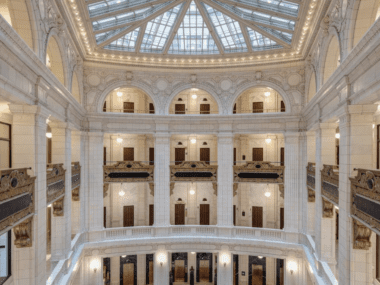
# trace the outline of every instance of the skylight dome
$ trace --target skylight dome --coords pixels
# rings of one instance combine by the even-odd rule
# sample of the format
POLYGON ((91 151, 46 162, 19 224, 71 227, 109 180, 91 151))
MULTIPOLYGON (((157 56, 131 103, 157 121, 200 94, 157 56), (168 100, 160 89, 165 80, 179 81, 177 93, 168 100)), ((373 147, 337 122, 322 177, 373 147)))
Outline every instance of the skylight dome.
POLYGON ((88 0, 88 9, 96 44, 106 50, 113 50, 145 54, 180 55, 215 55, 252 52, 276 49, 290 48, 297 23, 300 0, 172 0, 88 0))

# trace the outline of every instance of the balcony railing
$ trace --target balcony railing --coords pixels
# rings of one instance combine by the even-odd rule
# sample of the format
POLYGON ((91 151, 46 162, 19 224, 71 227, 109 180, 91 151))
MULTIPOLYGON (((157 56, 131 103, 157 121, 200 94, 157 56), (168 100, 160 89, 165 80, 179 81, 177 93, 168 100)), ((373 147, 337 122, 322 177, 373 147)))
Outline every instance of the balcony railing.
POLYGON ((307 168, 307 180, 308 198, 308 202, 315 202, 315 163, 310 163, 309 161, 307 168))
POLYGON ((267 183, 284 184, 284 174, 285 166, 277 166, 270 162, 256 161, 248 161, 243 165, 237 165, 233 166, 234 172, 234 183, 267 183))
POLYGON ((140 161, 120 161, 110 165, 103 165, 104 179, 104 183, 130 183, 143 182, 154 183, 154 165, 145 164, 140 161))
POLYGON ((339 206, 339 166, 327 165, 323 165, 323 169, 321 171, 321 191, 323 198, 337 206, 339 206))
POLYGON ((62 199, 65 193, 65 175, 66 171, 63 167, 63 163, 59 164, 48 164, 47 167, 47 203, 48 205, 60 199, 62 199))
POLYGON ((79 201, 79 196, 81 181, 81 167, 79 162, 72 162, 71 167, 71 176, 72 194, 72 200, 75 201, 79 201))
POLYGON ((32 245, 32 218, 34 214, 34 194, 36 177, 32 177, 28 175, 27 170, 31 168, 21 168, 17 169, 8 169, 0 171, 0 235, 13 228, 15 236, 14 243, 16 247, 28 247, 32 245))

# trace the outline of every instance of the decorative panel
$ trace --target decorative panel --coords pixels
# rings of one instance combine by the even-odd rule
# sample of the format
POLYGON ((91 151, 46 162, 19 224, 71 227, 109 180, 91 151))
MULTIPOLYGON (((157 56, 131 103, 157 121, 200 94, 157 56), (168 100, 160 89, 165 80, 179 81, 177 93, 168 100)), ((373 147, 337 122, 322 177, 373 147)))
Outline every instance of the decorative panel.
POLYGON ((185 161, 178 165, 170 165, 170 176, 171 182, 179 182, 177 181, 186 182, 217 182, 217 175, 218 165, 210 165, 205 162, 201 161, 185 161))
POLYGON ((308 198, 308 202, 314 202, 315 200, 315 163, 310 163, 309 161, 307 168, 307 182, 308 198))
POLYGON ((109 165, 103 166, 104 174, 104 183, 123 183, 134 182, 132 183, 139 182, 154 182, 154 165, 150 165, 142 163, 138 161, 121 161, 113 165, 109 165))
POLYGON ((322 196, 334 204, 338 206, 339 204, 339 168, 338 166, 328 165, 323 165, 323 169, 321 171, 321 190, 322 196))
POLYGON ((50 204, 64 195, 65 191, 65 174, 66 170, 63 168, 63 164, 48 164, 47 167, 47 204, 50 204))
POLYGON ((79 201, 81 180, 81 167, 79 162, 72 162, 71 167, 71 173, 72 191, 72 200, 75 201, 79 201))
POLYGON ((246 163, 245 165, 237 166, 233 166, 234 172, 234 182, 237 183, 247 182, 252 183, 269 183, 284 184, 284 174, 285 166, 276 166, 268 162, 255 161, 251 161, 246 163))

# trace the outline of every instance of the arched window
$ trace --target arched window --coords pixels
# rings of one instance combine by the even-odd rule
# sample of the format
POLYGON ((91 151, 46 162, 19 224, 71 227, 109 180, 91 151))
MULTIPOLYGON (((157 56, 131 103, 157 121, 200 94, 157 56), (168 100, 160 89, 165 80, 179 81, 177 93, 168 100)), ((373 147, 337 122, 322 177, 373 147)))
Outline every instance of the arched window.
POLYGON ((357 14, 353 36, 353 48, 357 44, 364 35, 372 25, 380 16, 380 0, 361 0, 359 6, 357 14))
POLYGON ((20 36, 26 43, 30 48, 34 50, 33 36, 30 19, 27 6, 25 0, 0 0, 0 13, 4 18, 13 28, 20 36))
POLYGON ((46 60, 46 64, 47 66, 61 83, 65 86, 65 77, 63 63, 61 53, 57 42, 55 38, 54 37, 50 37, 47 48, 46 60))
POLYGON ((72 84, 72 94, 75 99, 80 103, 81 103, 80 89, 78 80, 75 72, 73 73, 72 84))
POLYGON ((253 87, 243 92, 237 99, 234 104, 233 114, 256 113, 266 113, 285 112, 286 110, 284 101, 280 94, 273 89, 268 87, 253 87))
POLYGON ((103 108, 103 112, 133 113, 147 113, 154 114, 155 110, 154 105, 152 100, 146 93, 141 90, 137 88, 116 88, 108 94, 104 102, 103 108))
POLYGON ((315 72, 313 71, 311 75, 309 83, 308 96, 308 102, 313 98, 316 93, 316 83, 315 72))
POLYGON ((325 59, 325 63, 323 77, 323 84, 327 81, 329 77, 333 74, 340 64, 340 55, 339 44, 338 39, 334 36, 333 36, 329 44, 325 59))
POLYGON ((218 114, 219 112, 217 103, 213 96, 206 92, 202 90, 196 88, 192 88, 183 91, 174 97, 170 105, 169 114, 184 115, 197 115, 218 114))

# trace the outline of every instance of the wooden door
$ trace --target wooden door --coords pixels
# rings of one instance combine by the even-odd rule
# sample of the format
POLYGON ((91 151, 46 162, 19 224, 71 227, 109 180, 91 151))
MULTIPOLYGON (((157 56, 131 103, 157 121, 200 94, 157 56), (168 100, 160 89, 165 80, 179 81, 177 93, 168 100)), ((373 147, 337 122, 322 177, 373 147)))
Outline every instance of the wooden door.
POLYGON ((236 226, 236 205, 233 205, 233 225, 236 226))
POLYGON ((48 149, 47 156, 47 161, 48 163, 52 163, 52 140, 53 139, 49 138, 47 140, 47 151, 48 149))
POLYGON ((153 279, 153 270, 154 272, 153 265, 153 261, 149 261, 149 276, 148 274, 149 278, 149 283, 147 284, 154 284, 153 279))
POLYGON ((262 228, 263 226, 263 207, 259 207, 253 206, 252 209, 252 227, 257 227, 262 228))
POLYGON ((236 107, 236 103, 235 102, 233 110, 233 114, 236 114, 236 109, 237 111, 236 107))
POLYGON ((236 282, 237 266, 235 259, 233 262, 233 285, 238 285, 236 282))
POLYGON ((123 226, 126 227, 130 227, 134 226, 134 207, 133 205, 131 206, 124 206, 124 215, 123 226))
POLYGON ((174 281, 177 282, 185 282, 185 261, 183 260, 175 260, 174 281))
POLYGON ((127 264, 123 264, 123 285, 134 285, 134 263, 125 263, 127 264))
POLYGON ((107 106, 106 102, 107 104, 106 100, 103 105, 103 112, 107 112, 107 106))
POLYGON ((150 204, 149 207, 149 226, 153 226, 154 222, 154 204, 150 204))
POLYGON ((200 104, 200 114, 210 114, 210 104, 200 104))
POLYGON ((262 265, 258 265, 252 264, 252 284, 250 285, 263 285, 263 267, 262 265))
POLYGON ((175 148, 175 165, 179 165, 180 164, 184 161, 185 161, 185 148, 175 148))
POLYGON ((336 148, 336 164, 339 165, 339 145, 337 145, 336 148))
POLYGON ((103 164, 106 165, 107 158, 106 147, 104 147, 103 150, 103 164))
POLYGON ((339 240, 339 213, 336 213, 336 240, 339 240))
POLYGON ((210 164, 210 148, 200 148, 200 161, 203 161, 207 163, 205 164, 210 164))
POLYGON ((123 159, 125 161, 134 161, 134 148, 127 147, 129 148, 124 148, 123 159))
POLYGON ((149 148, 149 163, 150 165, 154 165, 154 154, 155 156, 154 152, 154 148, 149 148))
POLYGON ((280 229, 283 229, 284 227, 284 208, 280 208, 280 229))
POLYGON ((237 157, 237 152, 235 147, 233 150, 233 157, 234 165, 236 165, 237 157))
POLYGON ((124 108, 123 109, 124 113, 134 113, 134 102, 124 102, 123 105, 124 108))
POLYGON ((184 225, 185 223, 185 204, 175 204, 175 225, 184 225))
POLYGON ((104 207, 103 216, 103 225, 105 229, 106 227, 106 207, 104 207))
POLYGON ((154 105, 153 103, 149 103, 149 113, 151 114, 155 114, 155 110, 154 105))
POLYGON ((284 166, 285 159, 284 154, 284 150, 283 146, 280 150, 280 158, 281 166, 284 166))
POLYGON ((175 114, 185 114, 185 104, 175 104, 175 114))
POLYGON ((379 280, 380 278, 380 236, 378 235, 376 235, 376 279, 379 280))
POLYGON ((253 148, 252 153, 252 161, 263 161, 263 148, 253 148))
POLYGON ((281 101, 281 112, 285 112, 286 110, 285 106, 284 101, 281 101))
POLYGON ((264 112, 263 107, 264 109, 263 104, 263 102, 254 102, 252 103, 253 105, 253 113, 262 113, 264 112))
POLYGON ((210 205, 208 204, 200 204, 200 225, 210 225, 210 205))
POLYGON ((207 282, 207 284, 210 280, 210 271, 209 273, 210 267, 210 260, 200 260, 199 263, 199 276, 200 282, 207 282))

